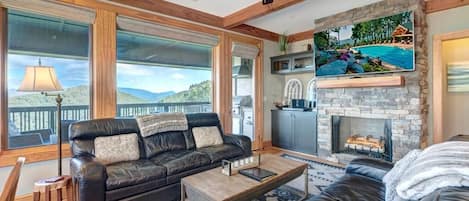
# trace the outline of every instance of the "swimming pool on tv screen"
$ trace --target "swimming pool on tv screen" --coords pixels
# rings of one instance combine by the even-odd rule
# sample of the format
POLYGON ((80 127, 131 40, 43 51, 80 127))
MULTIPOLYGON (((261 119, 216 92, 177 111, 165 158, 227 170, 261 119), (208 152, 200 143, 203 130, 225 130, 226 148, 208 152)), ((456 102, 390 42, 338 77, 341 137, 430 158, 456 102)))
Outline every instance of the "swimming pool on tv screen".
POLYGON ((414 48, 406 49, 394 46, 368 46, 364 47, 352 48, 361 52, 363 56, 367 56, 375 58, 379 57, 382 61, 404 69, 410 70, 414 69, 414 48))

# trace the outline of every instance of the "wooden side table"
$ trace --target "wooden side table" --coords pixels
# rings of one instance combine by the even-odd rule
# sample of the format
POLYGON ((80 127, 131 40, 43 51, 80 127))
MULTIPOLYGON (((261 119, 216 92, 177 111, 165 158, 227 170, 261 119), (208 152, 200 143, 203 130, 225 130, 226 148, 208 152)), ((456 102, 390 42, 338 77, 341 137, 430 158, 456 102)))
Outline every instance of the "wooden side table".
POLYGON ((69 176, 61 176, 64 178, 55 182, 46 182, 46 180, 42 180, 35 182, 33 192, 33 201, 50 201, 54 200, 59 201, 65 200, 70 201, 75 201, 75 196, 74 188, 72 182, 72 178, 69 176))

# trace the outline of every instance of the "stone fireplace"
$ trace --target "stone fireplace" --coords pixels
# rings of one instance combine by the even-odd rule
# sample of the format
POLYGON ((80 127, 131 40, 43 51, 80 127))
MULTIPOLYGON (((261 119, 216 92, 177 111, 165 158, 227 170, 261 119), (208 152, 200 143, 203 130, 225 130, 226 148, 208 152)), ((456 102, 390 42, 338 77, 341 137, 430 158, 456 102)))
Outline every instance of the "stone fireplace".
POLYGON ((392 120, 388 119, 365 118, 344 116, 332 116, 332 153, 345 153, 355 155, 362 155, 380 159, 390 161, 392 161, 392 120))
MULTIPOLYGON (((403 157, 410 150, 427 146, 427 127, 428 106, 427 100, 428 92, 428 83, 427 78, 428 71, 426 45, 426 16, 424 12, 424 0, 385 0, 373 4, 316 20, 315 30, 319 31, 329 28, 347 25, 391 15, 406 11, 413 10, 415 15, 415 71, 411 72, 380 75, 366 75, 366 77, 393 76, 403 76, 405 80, 405 86, 399 87, 387 87, 321 88, 317 89, 318 131, 318 144, 320 156, 330 156, 342 151, 342 146, 335 141, 334 129, 336 116, 345 117, 352 117, 364 119, 381 119, 379 130, 383 130, 383 124, 385 129, 384 136, 375 136, 384 138, 388 143, 388 160, 396 161, 403 157)), ((369 135, 374 135, 363 131, 367 129, 354 130, 358 133, 351 134, 369 135)), ((324 79, 352 79, 349 77, 341 77, 337 78, 319 78, 318 82, 324 79)))

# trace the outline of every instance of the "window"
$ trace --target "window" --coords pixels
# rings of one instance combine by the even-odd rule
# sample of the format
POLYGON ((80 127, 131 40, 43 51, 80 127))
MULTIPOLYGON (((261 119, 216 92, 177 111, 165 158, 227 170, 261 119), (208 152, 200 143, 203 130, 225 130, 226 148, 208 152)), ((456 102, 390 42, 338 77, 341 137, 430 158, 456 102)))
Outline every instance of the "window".
POLYGON ((117 116, 125 117, 129 117, 161 112, 183 112, 187 113, 206 112, 212 111, 212 107, 211 103, 212 97, 212 59, 211 46, 201 45, 174 40, 170 40, 152 36, 122 31, 118 31, 117 38, 117 50, 118 54, 117 73, 117 116))
POLYGON ((8 97, 8 148, 12 149, 52 144, 57 143, 56 126, 56 103, 54 97, 47 97, 38 93, 16 92, 22 81, 26 66, 38 65, 39 58, 44 66, 53 66, 56 72, 59 81, 64 89, 61 93, 63 97, 62 110, 62 138, 64 142, 68 142, 68 125, 75 121, 89 119, 90 91, 89 62, 88 58, 89 46, 89 29, 88 25, 61 19, 16 11, 8 10, 8 52, 7 75, 8 97))

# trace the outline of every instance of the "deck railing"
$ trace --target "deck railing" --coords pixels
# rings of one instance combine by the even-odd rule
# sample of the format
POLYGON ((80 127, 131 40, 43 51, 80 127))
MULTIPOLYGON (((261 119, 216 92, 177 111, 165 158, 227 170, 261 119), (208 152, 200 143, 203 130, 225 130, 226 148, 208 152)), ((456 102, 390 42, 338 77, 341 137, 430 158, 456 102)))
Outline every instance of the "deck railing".
MULTIPOLYGON (((55 130, 56 107, 52 106, 46 106, 42 107, 9 107, 8 110, 10 128, 12 126, 19 132, 51 128, 55 130)), ((117 117, 130 117, 161 112, 182 112, 187 113, 210 112, 212 108, 210 102, 186 102, 182 103, 155 103, 133 104, 117 104, 117 117)), ((90 118, 89 105, 77 105, 75 106, 62 106, 62 120, 86 120, 90 118)))

